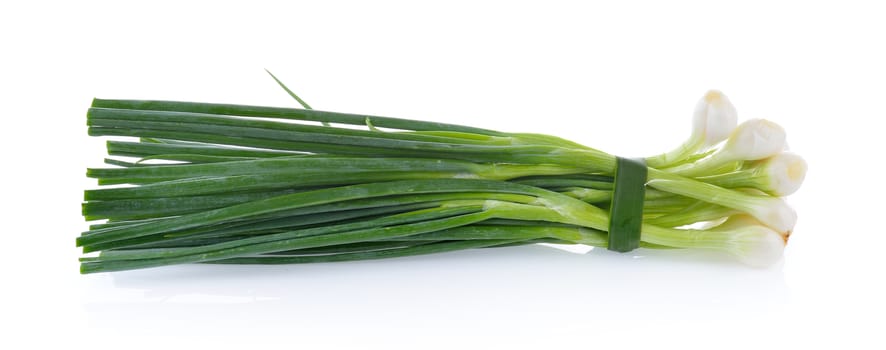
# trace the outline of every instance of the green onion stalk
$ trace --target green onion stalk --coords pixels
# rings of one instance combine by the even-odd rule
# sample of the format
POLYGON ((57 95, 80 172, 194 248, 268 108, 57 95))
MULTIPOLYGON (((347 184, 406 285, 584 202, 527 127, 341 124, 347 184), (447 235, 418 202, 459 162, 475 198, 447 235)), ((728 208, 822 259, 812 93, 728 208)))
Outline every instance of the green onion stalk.
MULTIPOLYGON (((95 99, 87 113, 88 135, 126 137, 107 141, 108 167, 87 169, 87 176, 96 179, 100 187, 85 190, 82 214, 92 225, 75 240, 87 255, 81 258, 81 273, 109 272, 190 263, 241 264, 282 264, 379 259, 471 249, 542 243, 577 244, 607 248, 617 162, 614 155, 551 135, 506 132, 435 122, 313 110, 274 77, 304 108, 287 108, 191 102, 95 99)), ((734 107, 722 93, 711 90, 697 103, 690 138, 675 150, 646 158, 645 194, 634 204, 641 207, 640 248, 652 249, 706 249, 731 255, 751 266, 769 266, 780 259, 797 216, 782 198, 797 190, 805 177, 806 163, 796 154, 785 152, 785 130, 771 121, 752 119, 738 125, 734 107)))

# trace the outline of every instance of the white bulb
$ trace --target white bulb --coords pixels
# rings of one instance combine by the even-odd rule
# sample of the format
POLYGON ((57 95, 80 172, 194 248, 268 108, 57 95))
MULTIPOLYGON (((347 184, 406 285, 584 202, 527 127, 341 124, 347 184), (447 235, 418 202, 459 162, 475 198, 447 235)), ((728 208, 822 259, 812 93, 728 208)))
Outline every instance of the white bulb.
POLYGON ((803 183, 808 167, 804 159, 798 155, 791 153, 782 153, 768 159, 762 164, 761 168, 765 173, 766 178, 769 180, 769 192, 777 196, 787 196, 797 191, 803 183))
MULTIPOLYGON (((752 226, 767 226, 756 218, 747 214, 736 214, 727 218, 722 224, 715 226, 714 230, 721 231, 725 231, 741 229, 752 226)), ((786 240, 787 240, 791 232, 790 231, 784 232, 775 231, 786 240)))
POLYGON ((729 137, 724 147, 721 151, 729 155, 732 160, 758 160, 767 158, 775 155, 783 151, 785 147, 786 134, 784 129, 779 125, 773 122, 762 119, 751 119, 739 125, 729 137))
POLYGON ((718 90, 710 90, 699 100, 695 108, 693 119, 693 137, 702 138, 704 143, 705 148, 715 145, 724 140, 730 135, 737 125, 737 112, 735 108, 728 98, 718 90))
POLYGON ((730 253, 738 257, 741 262, 754 267, 767 267, 772 265, 782 258, 784 249, 786 244, 786 239, 781 235, 775 231, 764 226, 750 226, 739 229, 737 229, 729 233, 729 238, 727 244, 730 253))
POLYGON ((788 235, 793 229, 797 220, 797 213, 781 198, 772 197, 770 198, 761 198, 761 204, 748 213, 753 216, 768 227, 773 229, 778 232, 782 232, 788 235))

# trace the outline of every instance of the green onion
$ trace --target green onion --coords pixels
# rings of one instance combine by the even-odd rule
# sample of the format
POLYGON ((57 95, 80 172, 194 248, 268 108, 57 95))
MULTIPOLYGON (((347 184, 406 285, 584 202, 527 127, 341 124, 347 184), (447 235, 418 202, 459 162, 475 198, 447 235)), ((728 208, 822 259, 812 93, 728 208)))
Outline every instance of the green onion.
POLYGON ((313 110, 273 75, 274 80, 306 109, 191 102, 95 99, 86 116, 89 135, 129 137, 134 139, 107 141, 107 155, 132 159, 106 158, 105 163, 114 167, 87 168, 87 176, 96 179, 100 188, 86 189, 81 213, 88 220, 108 220, 94 223, 75 240, 85 253, 98 252, 80 259, 82 273, 119 271, 187 263, 243 264, 282 264, 362 260, 410 256, 477 248, 505 247, 546 242, 587 245, 618 250, 678 248, 721 251, 755 267, 777 262, 797 217, 780 197, 795 192, 805 176, 806 164, 795 154, 783 153, 783 130, 772 122, 755 120, 736 126, 734 107, 721 92, 708 92, 696 108, 691 137, 677 149, 644 159, 648 166, 626 166, 614 155, 549 135, 504 132, 465 126, 406 119, 313 110), (760 144, 759 133, 771 136, 760 144), (630 210, 618 209, 631 202, 630 210))

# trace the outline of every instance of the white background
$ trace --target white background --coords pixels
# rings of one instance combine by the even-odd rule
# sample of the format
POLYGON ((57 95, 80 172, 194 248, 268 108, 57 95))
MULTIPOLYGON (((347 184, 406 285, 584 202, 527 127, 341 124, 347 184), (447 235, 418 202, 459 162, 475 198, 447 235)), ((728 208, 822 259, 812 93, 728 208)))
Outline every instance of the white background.
POLYGON ((886 89, 885 12, 870 2, 567 2, 443 2, 435 4, 338 2, 273 4, 250 1, 248 8, 221 3, 150 2, 137 5, 85 2, 36 3, 0 6, 0 80, 3 202, 1 347, 7 349, 54 345, 66 348, 283 348, 430 348, 498 346, 548 348, 798 348, 803 347, 882 348, 886 290, 883 286, 882 138, 886 89), (811 168, 803 188, 789 199, 801 216, 782 263, 768 269, 752 269, 702 253, 638 251, 627 256, 598 250, 583 255, 540 246, 465 252, 383 261, 275 267, 191 266, 79 276, 74 238, 87 227, 78 213, 83 190, 95 184, 84 177, 85 167, 99 165, 104 154, 102 141, 86 136, 85 113, 92 97, 166 99, 295 106, 261 69, 269 68, 317 109, 442 121, 512 131, 552 133, 624 156, 646 155, 672 148, 688 135, 690 114, 696 100, 709 88, 722 89, 736 105, 741 118, 767 117, 787 128, 790 147, 807 158, 811 168))

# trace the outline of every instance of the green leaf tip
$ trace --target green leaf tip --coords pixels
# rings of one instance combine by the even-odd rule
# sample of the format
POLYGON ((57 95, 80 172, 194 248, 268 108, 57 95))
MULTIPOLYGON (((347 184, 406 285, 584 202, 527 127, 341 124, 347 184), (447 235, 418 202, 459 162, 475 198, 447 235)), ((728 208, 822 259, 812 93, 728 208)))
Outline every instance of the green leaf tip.
POLYGON ((306 109, 312 109, 306 102, 299 97, 272 73, 267 69, 264 70, 275 80, 275 82, 282 88, 301 105, 306 109))
MULTIPOLYGON (((292 97, 305 109, 312 110, 313 108, 309 106, 306 102, 299 97, 292 91, 281 81, 267 69, 264 70, 277 82, 277 84, 281 87, 292 97)), ((322 122, 322 126, 332 126, 327 122, 322 122)))

